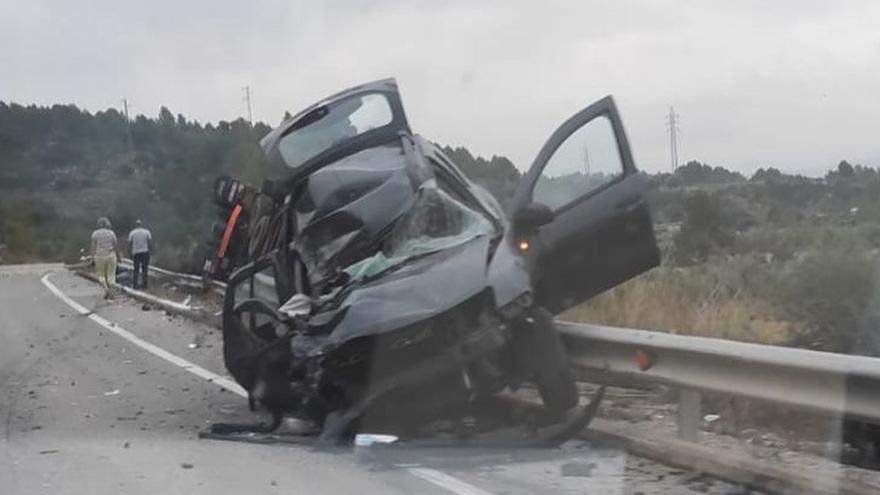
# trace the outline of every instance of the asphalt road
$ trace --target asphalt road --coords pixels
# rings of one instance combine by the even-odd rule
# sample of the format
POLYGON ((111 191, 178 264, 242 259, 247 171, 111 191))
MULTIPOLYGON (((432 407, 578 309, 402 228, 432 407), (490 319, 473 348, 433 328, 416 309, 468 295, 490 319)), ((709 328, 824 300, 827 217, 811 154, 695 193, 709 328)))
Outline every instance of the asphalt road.
POLYGON ((572 442, 559 449, 535 451, 399 451, 365 460, 348 451, 332 453, 314 451, 307 446, 277 445, 271 446, 197 439, 197 432, 211 422, 253 420, 244 400, 216 377, 225 375, 217 330, 156 311, 144 311, 138 303, 122 298, 104 303, 96 286, 56 267, 34 265, 27 267, 0 267, 0 412, 4 430, 0 443, 0 494, 207 493, 349 493, 492 494, 547 493, 747 493, 738 487, 633 457, 613 449, 572 442), (93 312, 94 316, 82 315, 47 286, 93 312))

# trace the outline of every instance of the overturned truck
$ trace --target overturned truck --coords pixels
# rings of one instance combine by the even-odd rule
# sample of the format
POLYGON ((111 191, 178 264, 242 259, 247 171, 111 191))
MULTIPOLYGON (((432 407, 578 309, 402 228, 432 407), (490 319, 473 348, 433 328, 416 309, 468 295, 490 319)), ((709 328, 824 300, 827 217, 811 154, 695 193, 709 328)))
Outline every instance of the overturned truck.
POLYGON ((223 311, 224 358, 230 374, 248 391, 250 406, 271 411, 274 420, 268 425, 213 425, 213 434, 276 430, 285 415, 311 421, 325 442, 343 442, 365 429, 415 437, 431 421, 471 419, 481 404, 504 391, 532 384, 544 405, 532 435, 534 442, 558 441, 586 423, 596 407, 583 406, 552 316, 658 264, 659 258, 644 192, 645 180, 637 173, 614 101, 608 96, 574 115, 551 136, 520 183, 506 213, 487 191, 470 181, 437 146, 410 131, 395 81, 388 79, 348 89, 310 107, 284 122, 260 141, 273 175, 259 190, 225 177, 216 183, 216 201, 232 210, 218 231, 223 239, 204 267, 209 275, 228 280, 223 311))

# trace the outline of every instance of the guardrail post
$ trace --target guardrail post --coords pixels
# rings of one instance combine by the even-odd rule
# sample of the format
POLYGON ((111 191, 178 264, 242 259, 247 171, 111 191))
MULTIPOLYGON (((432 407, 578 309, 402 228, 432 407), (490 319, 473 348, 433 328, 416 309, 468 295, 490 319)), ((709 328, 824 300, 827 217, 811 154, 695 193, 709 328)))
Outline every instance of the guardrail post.
POLYGON ((701 396, 699 392, 691 389, 680 389, 679 394, 678 417, 678 434, 681 439, 691 442, 697 442, 701 418, 701 396))

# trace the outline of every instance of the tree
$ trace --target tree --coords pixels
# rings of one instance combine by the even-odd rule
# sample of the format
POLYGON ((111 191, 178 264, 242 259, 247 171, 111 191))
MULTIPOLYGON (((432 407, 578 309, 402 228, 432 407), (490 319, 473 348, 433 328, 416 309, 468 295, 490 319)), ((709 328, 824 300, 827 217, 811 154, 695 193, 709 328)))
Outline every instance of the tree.
POLYGON ((704 191, 696 191, 688 196, 684 203, 685 219, 679 231, 674 238, 675 255, 677 262, 686 264, 705 261, 711 252, 723 248, 729 247, 733 239, 731 221, 724 212, 718 198, 710 195, 704 191))

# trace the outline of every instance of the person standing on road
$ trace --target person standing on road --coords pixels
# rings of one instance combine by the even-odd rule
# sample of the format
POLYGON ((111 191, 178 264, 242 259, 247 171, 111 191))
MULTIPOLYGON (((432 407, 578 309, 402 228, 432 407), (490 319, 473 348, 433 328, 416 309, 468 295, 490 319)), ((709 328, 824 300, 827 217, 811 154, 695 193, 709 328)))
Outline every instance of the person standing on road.
POLYGON ((113 296, 111 290, 112 286, 116 284, 116 270, 117 264, 120 259, 117 238, 113 231, 109 219, 105 217, 100 217, 97 222, 97 228, 91 235, 91 251, 95 264, 96 272, 100 282, 104 288, 105 292, 105 299, 112 299, 113 296))
POLYGON ((135 223, 137 227, 131 231, 129 235, 129 250, 134 264, 133 283, 134 288, 142 288, 146 289, 148 285, 148 270, 150 259, 150 253, 152 241, 151 232, 142 226, 142 221, 138 219, 135 223), (139 276, 140 272, 141 285, 138 284, 139 276))

